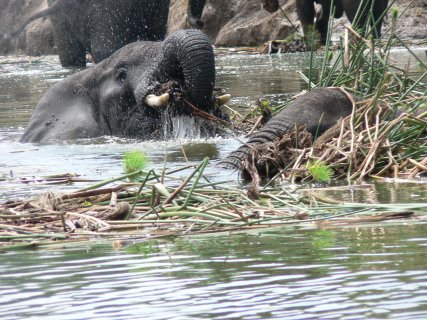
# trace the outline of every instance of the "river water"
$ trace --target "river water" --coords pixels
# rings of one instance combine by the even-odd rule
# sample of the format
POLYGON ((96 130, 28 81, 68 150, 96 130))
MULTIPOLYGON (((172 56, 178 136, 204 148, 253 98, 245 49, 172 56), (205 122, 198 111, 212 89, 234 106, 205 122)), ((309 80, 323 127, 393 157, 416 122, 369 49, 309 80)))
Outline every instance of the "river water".
MULTIPOLYGON (((326 228, 282 228, 252 232, 180 238, 172 241, 153 241, 121 246, 101 242, 82 245, 50 247, 44 250, 0 253, 0 319, 139 319, 143 316, 149 319, 383 319, 427 319, 427 224, 421 219, 374 225, 330 229, 326 228)), ((142 148, 149 156, 153 167, 161 168, 166 154, 170 168, 187 163, 180 149, 185 149, 189 161, 199 161, 208 155, 213 165, 241 143, 233 138, 182 140, 163 142, 143 142, 110 137, 44 146, 18 143, 19 139, 38 100, 52 84, 73 72, 60 67, 57 57, 42 57, 29 63, 26 57, 0 58, 0 200, 39 194, 50 188, 73 189, 84 187, 85 183, 56 187, 36 183, 24 184, 18 178, 72 172, 88 179, 105 179, 123 174, 121 160, 124 150, 142 148)), ((285 54, 280 56, 228 55, 217 57, 217 85, 233 96, 230 105, 244 110, 255 104, 258 98, 268 99, 277 104, 306 87, 297 72, 305 72, 310 58, 303 54, 285 54)), ((367 187, 328 195, 348 201, 397 203, 402 202, 425 202, 427 198, 427 182, 366 183, 367 187)), ((218 171, 211 165, 207 172, 216 179, 236 182, 237 174, 218 171)), ((417 72, 415 63, 397 50, 397 63, 403 67, 409 60, 412 72, 417 72)), ((418 56, 426 61, 425 49, 421 49, 418 56)))

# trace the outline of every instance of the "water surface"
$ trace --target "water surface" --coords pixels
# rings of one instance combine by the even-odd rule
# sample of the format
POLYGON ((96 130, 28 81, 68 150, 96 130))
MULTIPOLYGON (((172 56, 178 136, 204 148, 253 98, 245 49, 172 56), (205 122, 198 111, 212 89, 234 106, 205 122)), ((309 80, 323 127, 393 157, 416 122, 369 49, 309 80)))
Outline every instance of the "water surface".
POLYGON ((11 252, 0 255, 0 316, 1 320, 24 319, 138 319, 142 317, 149 319, 427 319, 427 224, 407 225, 338 229, 279 229, 243 234, 192 237, 177 239, 172 242, 162 241, 144 242, 114 251, 110 245, 94 245, 81 248, 58 248, 33 252, 11 252))

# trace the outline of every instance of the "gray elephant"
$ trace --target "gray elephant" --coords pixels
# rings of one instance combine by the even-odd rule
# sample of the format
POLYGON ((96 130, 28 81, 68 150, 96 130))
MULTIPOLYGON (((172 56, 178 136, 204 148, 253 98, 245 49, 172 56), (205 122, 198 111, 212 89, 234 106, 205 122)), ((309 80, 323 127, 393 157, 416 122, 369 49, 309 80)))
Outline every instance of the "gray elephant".
POLYGON ((154 139, 160 137, 166 125, 164 109, 160 108, 169 102, 168 112, 180 114, 196 114, 201 111, 222 116, 215 108, 213 93, 215 81, 215 62, 213 49, 206 35, 197 29, 178 30, 171 34, 162 42, 141 41, 132 43, 115 52, 113 55, 92 67, 76 73, 55 84, 44 95, 39 102, 22 137, 20 142, 35 142, 44 143, 53 141, 95 137, 103 135, 110 135, 143 139, 154 139), (184 97, 174 85, 167 89, 167 93, 156 95, 165 84, 177 83, 183 88, 185 95, 198 110, 185 110, 185 105, 178 103, 184 97), (181 107, 181 109, 171 109, 170 105, 181 107))
MULTIPOLYGON (((333 5, 335 9, 334 18, 340 18, 345 13, 350 22, 356 22, 357 26, 364 26, 372 11, 372 18, 376 22, 370 21, 370 26, 375 26, 374 30, 374 34, 378 39, 381 35, 381 29, 384 11, 388 8, 388 0, 296 0, 296 6, 298 17, 301 23, 305 37, 315 30, 319 32, 321 44, 325 44, 327 36, 328 27, 329 23, 331 6, 333 5), (321 8, 320 12, 316 12, 315 3, 319 4, 321 8), (361 7, 358 21, 355 21, 360 6, 361 7)), ((278 0, 262 0, 264 8, 270 12, 275 12, 280 8, 278 0)))
POLYGON ((352 103, 347 95, 342 91, 338 89, 328 88, 317 88, 301 96, 270 120, 265 126, 252 136, 249 139, 246 143, 231 153, 218 164, 222 167, 238 169, 242 169, 242 162, 249 156, 252 147, 281 138, 285 133, 295 129, 296 126, 305 126, 307 131, 311 133, 313 137, 320 135, 343 118, 352 113, 352 103))
MULTIPOLYGON (((155 41, 164 39, 166 32, 170 0, 128 0, 124 1, 112 0, 49 0, 49 8, 32 16, 17 30, 4 38, 10 39, 24 30, 28 23, 42 17, 49 16, 54 28, 54 36, 62 66, 69 67, 81 67, 86 65, 86 53, 90 52, 96 63, 106 58, 118 49, 129 43, 139 40, 155 41)), ((200 19, 206 0, 189 0, 188 11, 190 24, 194 26, 201 26, 200 19)))
POLYGON ((350 22, 354 23, 355 22, 358 27, 363 27, 368 20, 371 26, 374 26, 374 36, 378 38, 381 36, 381 29, 384 11, 387 9, 388 4, 388 0, 315 0, 296 0, 296 5, 298 17, 302 25, 303 31, 306 36, 314 29, 320 33, 320 40, 322 44, 325 44, 327 37, 331 6, 334 5, 335 9, 334 18, 340 18, 345 13, 350 22), (315 3, 321 5, 321 9, 320 13, 316 13, 315 7, 315 3), (357 15, 359 16, 358 21, 355 21, 357 15), (358 14, 359 7, 360 5, 360 14, 358 14), (372 17, 369 16, 372 12, 372 17))

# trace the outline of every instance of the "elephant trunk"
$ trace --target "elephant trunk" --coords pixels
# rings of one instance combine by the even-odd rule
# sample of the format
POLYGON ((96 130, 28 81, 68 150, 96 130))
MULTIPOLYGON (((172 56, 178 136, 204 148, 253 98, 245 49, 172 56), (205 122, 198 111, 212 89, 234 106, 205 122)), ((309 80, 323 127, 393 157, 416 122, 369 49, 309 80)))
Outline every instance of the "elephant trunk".
POLYGON ((165 63, 161 63, 163 77, 172 77, 183 78, 190 97, 197 107, 205 111, 211 111, 213 102, 212 98, 215 81, 215 61, 213 49, 209 40, 205 34, 198 30, 193 29, 191 30, 180 30, 170 35, 164 42, 163 49, 164 59, 165 63))
POLYGON ((225 158, 219 163, 219 166, 226 168, 233 169, 238 169, 242 167, 242 163, 248 156, 253 148, 258 145, 273 141, 280 138, 287 132, 293 129, 296 123, 280 117, 274 117, 259 131, 250 137, 248 141, 237 149, 232 152, 225 158))
POLYGON ((235 150, 219 163, 220 166, 227 168, 242 168, 242 162, 246 159, 253 147, 264 143, 273 141, 281 137, 287 132, 293 130, 297 126, 303 125, 306 129, 313 137, 317 137, 341 119, 351 114, 353 107, 352 101, 346 93, 340 89, 334 88, 317 88, 299 97, 288 106, 275 116, 261 129, 248 140, 247 143, 235 150))

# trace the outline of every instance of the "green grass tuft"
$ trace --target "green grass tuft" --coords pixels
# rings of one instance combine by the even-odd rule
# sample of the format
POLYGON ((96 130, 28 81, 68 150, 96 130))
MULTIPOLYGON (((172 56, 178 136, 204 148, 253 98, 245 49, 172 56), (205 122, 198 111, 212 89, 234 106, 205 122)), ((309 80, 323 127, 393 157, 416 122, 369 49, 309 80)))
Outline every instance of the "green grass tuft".
POLYGON ((320 182, 325 182, 329 183, 330 182, 333 175, 333 171, 330 167, 325 164, 321 162, 315 161, 309 163, 307 168, 309 172, 312 176, 315 181, 320 182))
POLYGON ((135 150, 129 150, 124 153, 123 159, 123 163, 124 169, 127 174, 142 170, 146 168, 148 164, 148 157, 143 151, 135 150))

